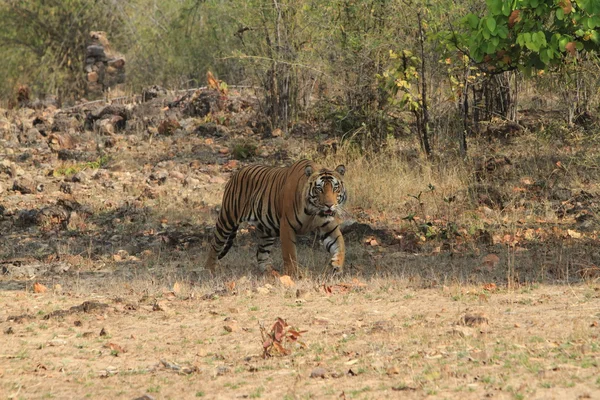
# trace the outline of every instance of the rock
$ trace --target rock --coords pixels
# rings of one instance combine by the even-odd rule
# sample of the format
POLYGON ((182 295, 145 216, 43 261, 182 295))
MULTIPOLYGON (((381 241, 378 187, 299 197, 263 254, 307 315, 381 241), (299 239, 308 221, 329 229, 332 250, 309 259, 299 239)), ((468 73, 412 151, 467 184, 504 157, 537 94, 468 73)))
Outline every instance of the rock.
POLYGON ((214 123, 211 122, 198 125, 195 129, 193 133, 203 137, 208 137, 212 136, 215 137, 219 137, 223 136, 222 131, 220 131, 218 126, 214 123))
POLYGON ((68 194, 72 194, 73 192, 73 185, 70 184, 66 182, 61 182, 59 189, 62 192, 68 194))
POLYGON ((311 371, 310 378, 319 378, 323 379, 326 378, 327 374, 327 370, 325 368, 321 367, 317 367, 311 371))
POLYGON ((100 169, 94 174, 92 178, 95 180, 105 180, 110 179, 110 175, 109 172, 103 169, 100 169))
POLYGON ((106 56, 104 48, 102 45, 91 45, 86 48, 86 55, 88 58, 92 58, 103 61, 106 60, 106 56))
MULTIPOLYGON (((76 146, 76 142, 74 138, 69 134, 61 134, 53 133, 47 136, 47 140, 48 146, 54 151, 58 151, 62 149, 72 149, 76 146)), ((60 153, 59 156, 60 159, 60 153)))
POLYGON ((223 100, 219 91, 217 90, 197 90, 187 99, 182 99, 182 101, 185 105, 183 111, 184 115, 187 116, 204 117, 210 113, 220 111, 223 107, 223 100))
POLYGON ((69 216, 66 228, 71 231, 75 231, 79 230, 85 226, 85 219, 80 215, 76 212, 74 211, 69 214, 69 216))
POLYGON ((199 186, 200 184, 200 180, 197 179, 190 176, 187 176, 183 182, 183 186, 188 187, 195 188, 199 186))
POLYGON ((87 173, 85 171, 82 171, 78 172, 71 177, 71 181, 75 183, 83 183, 87 181, 88 179, 87 173))
POLYGON ((179 123, 176 119, 165 119, 160 122, 157 128, 158 133, 162 135, 168 135, 166 136, 172 135, 179 129, 181 129, 181 125, 179 123))
POLYGON ((36 192, 37 190, 37 185, 31 178, 25 177, 17 179, 13 182, 13 186, 12 190, 20 192, 22 194, 31 194, 36 192))
POLYGON ((19 133, 18 138, 19 143, 28 145, 32 144, 36 144, 41 137, 42 137, 38 129, 32 127, 23 132, 19 133))
POLYGON ((148 179, 148 183, 155 182, 153 183, 157 183, 160 185, 164 184, 166 181, 168 177, 168 173, 164 170, 159 170, 151 173, 148 179))
POLYGON ((15 163, 8 160, 4 160, 0 161, 0 173, 4 173, 8 175, 9 177, 14 178, 18 177, 19 176, 23 176, 25 173, 23 169, 15 163))
POLYGON ((142 90, 142 101, 145 102, 152 100, 150 99, 156 98, 160 95, 166 95, 167 91, 163 88, 159 86, 155 85, 149 87, 142 90))
POLYGON ((169 175, 171 176, 169 177, 176 179, 180 181, 182 181, 185 179, 185 175, 178 171, 172 170, 174 171, 170 171, 169 175))

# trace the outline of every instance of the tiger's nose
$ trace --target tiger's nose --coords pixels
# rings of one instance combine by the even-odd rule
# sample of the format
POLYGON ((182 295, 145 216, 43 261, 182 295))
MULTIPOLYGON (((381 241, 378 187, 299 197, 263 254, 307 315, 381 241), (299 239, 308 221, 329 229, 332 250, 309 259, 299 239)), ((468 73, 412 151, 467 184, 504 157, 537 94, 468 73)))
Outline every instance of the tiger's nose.
POLYGON ((324 205, 328 207, 330 209, 332 209, 334 205, 334 203, 332 202, 324 202, 324 205))

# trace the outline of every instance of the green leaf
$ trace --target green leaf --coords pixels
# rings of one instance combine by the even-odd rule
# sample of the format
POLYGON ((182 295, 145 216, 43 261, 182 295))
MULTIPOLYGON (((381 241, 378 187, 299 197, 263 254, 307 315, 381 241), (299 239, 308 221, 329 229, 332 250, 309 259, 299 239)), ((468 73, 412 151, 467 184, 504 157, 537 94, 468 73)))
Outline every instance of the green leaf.
POLYGON ((531 8, 537 8, 539 4, 539 1, 537 0, 530 0, 529 3, 531 8))
POLYGON ((545 65, 549 64, 550 60, 549 56, 548 55, 546 51, 540 53, 540 59, 545 65))
POLYGON ((584 44, 583 43, 578 41, 577 43, 576 41, 576 49, 580 51, 583 50, 584 46, 584 44))
POLYGON ((561 21, 564 20, 565 14, 564 16, 564 12, 562 8, 558 8, 556 11, 556 18, 561 21))
POLYGON ((498 26, 497 29, 497 34, 500 38, 505 39, 508 37, 508 28, 505 26, 498 26))
POLYGON ((545 34, 543 31, 539 31, 535 34, 536 38, 536 42, 539 46, 540 47, 546 47, 547 43, 545 34))
POLYGON ((490 33, 494 34, 495 33, 497 24, 495 18, 491 16, 488 16, 487 20, 486 18, 486 24, 490 32, 490 33))
POLYGON ((571 40, 567 37, 563 36, 559 41, 559 48, 561 52, 567 51, 566 50, 566 46, 569 42, 571 40))
POLYGON ((488 54, 492 54, 496 52, 496 45, 491 41, 490 40, 487 44, 486 53, 488 54))
POLYGON ((483 29, 482 32, 483 36, 485 40, 489 40, 491 36, 490 32, 486 29, 483 29))
POLYGON ((487 0, 486 2, 489 9, 492 15, 498 15, 502 13, 503 0, 487 0))
POLYGON ((472 13, 470 14, 469 14, 465 17, 466 21, 469 25, 471 29, 475 29, 478 27, 479 23, 479 17, 476 15, 472 13))
POLYGON ((502 13, 503 15, 508 17, 510 14, 512 10, 511 7, 510 2, 506 1, 504 1, 502 5, 502 13))

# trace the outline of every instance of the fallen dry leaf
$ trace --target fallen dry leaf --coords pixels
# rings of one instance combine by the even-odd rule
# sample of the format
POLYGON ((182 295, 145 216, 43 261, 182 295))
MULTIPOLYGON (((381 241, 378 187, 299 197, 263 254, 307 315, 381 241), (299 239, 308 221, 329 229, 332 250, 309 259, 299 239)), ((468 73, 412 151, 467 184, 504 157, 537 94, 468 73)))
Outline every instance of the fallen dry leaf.
POLYGON ((34 293, 44 293, 47 291, 47 287, 40 283, 36 282, 35 284, 34 282, 33 289, 34 293))
POLYGON ((233 292, 234 291, 236 286, 236 282, 234 281, 228 281, 230 282, 226 282, 225 286, 229 292, 233 292))
POLYGON ((119 345, 115 343, 107 343, 105 346, 105 347, 110 349, 113 354, 113 355, 117 356, 121 353, 125 353, 126 351, 124 348, 119 345))
POLYGON ((282 285, 287 288, 290 288, 295 286, 295 282, 291 279, 291 277, 287 275, 282 275, 284 276, 280 276, 279 279, 282 285))

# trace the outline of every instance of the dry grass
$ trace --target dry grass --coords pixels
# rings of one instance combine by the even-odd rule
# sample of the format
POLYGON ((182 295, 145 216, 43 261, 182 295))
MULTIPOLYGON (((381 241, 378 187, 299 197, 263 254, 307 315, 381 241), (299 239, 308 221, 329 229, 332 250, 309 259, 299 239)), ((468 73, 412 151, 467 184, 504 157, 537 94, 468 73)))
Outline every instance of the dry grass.
POLYGON ((539 285, 510 290, 486 291, 479 286, 451 284, 425 289, 405 279, 374 279, 366 286, 346 293, 326 294, 317 281, 305 280, 292 289, 267 285, 264 280, 240 278, 233 292, 214 294, 221 284, 194 286, 181 283, 173 294, 174 281, 157 283, 146 276, 129 282, 113 278, 101 283, 66 285, 58 293, 34 294, 21 291, 0 293, 0 320, 5 321, 9 315, 32 314, 31 318, 18 322, 0 322, 3 333, 3 349, 0 360, 0 392, 6 398, 22 399, 45 398, 134 398, 147 393, 155 398, 200 398, 222 399, 239 397, 292 399, 315 398, 464 398, 594 398, 600 394, 598 328, 600 303, 597 286, 560 287, 539 285), (294 347, 291 356, 263 359, 259 323, 269 326, 280 316, 296 328, 308 331, 301 336, 306 348, 294 347), (105 310, 44 319, 50 312, 81 304, 85 299, 109 304, 105 310), (325 378, 309 377, 318 368, 325 368, 325 378), (180 372, 166 367, 161 361, 184 368, 180 372))

